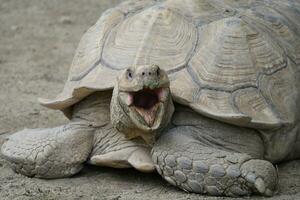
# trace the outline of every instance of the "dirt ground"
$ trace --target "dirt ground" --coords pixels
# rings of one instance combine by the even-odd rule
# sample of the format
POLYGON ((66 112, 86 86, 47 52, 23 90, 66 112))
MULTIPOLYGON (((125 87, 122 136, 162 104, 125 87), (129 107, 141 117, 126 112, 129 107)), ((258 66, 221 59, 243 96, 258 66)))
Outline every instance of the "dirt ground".
MULTIPOLYGON (((62 88, 76 47, 84 31, 93 24, 104 10, 117 4, 120 0, 21 0, 0 0, 0 145, 4 137, 11 133, 24 128, 49 127, 62 124, 68 120, 58 111, 49 110, 40 106, 36 101, 37 97, 54 97, 62 88)), ((188 194, 169 185, 156 174, 142 174, 132 170, 119 170, 89 166, 85 167, 81 173, 71 178, 52 180, 45 180, 25 177, 13 172, 1 158, 0 161, 0 199, 109 199, 113 200, 138 199, 231 199, 188 194)), ((271 199, 300 199, 300 160, 279 165, 280 182, 278 195, 271 199)), ((263 199, 257 196, 252 199, 263 199)))

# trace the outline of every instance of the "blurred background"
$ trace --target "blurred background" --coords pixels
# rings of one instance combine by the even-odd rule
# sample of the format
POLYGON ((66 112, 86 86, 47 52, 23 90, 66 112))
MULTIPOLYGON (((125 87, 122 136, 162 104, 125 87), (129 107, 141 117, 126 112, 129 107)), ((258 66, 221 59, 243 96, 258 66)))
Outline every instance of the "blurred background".
MULTIPOLYGON (((57 95, 64 85, 75 50, 81 37, 86 30, 97 21, 103 11, 117 4, 122 0, 0 0, 0 146, 6 135, 25 128, 49 127, 59 125, 67 121, 63 114, 58 111, 49 110, 40 106, 37 102, 37 97, 53 97, 57 95)), ((14 173, 8 167, 4 160, 0 158, 0 199, 112 199, 116 200, 123 199, 220 199, 215 197, 208 197, 186 193, 170 186, 156 174, 142 174, 132 170, 118 170, 88 166, 79 174, 69 179, 45 180, 28 178, 14 173)), ((300 160, 279 165, 280 179, 280 194, 271 199, 300 199, 300 160)), ((253 199, 263 199, 258 196, 253 199)))

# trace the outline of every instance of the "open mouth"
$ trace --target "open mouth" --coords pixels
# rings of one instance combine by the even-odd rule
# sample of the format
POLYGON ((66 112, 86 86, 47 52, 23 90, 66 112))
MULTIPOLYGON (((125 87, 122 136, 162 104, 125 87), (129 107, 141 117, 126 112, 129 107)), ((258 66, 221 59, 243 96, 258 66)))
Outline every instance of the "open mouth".
POLYGON ((142 117, 147 124, 148 126, 152 126, 154 123, 156 118, 156 114, 158 110, 160 102, 163 102, 165 98, 166 94, 166 90, 162 88, 152 90, 150 89, 143 89, 139 91, 130 93, 131 99, 132 104, 131 105, 134 110, 142 117))

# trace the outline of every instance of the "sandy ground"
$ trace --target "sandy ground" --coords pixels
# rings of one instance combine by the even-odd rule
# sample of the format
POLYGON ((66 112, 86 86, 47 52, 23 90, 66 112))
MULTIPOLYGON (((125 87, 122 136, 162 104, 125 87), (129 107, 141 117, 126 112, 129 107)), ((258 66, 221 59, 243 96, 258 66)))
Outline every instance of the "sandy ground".
MULTIPOLYGON (((66 119, 60 112, 45 109, 36 102, 37 97, 53 97, 60 91, 63 86, 76 47, 84 31, 93 24, 104 10, 117 4, 118 0, 35 0, 0 0, 0 137, 0 144, 5 136, 23 128, 48 127, 59 125, 65 123, 66 119)), ((119 170, 89 166, 85 167, 81 173, 71 178, 52 180, 45 180, 25 177, 14 173, 6 164, 3 159, 0 159, 0 199, 112 199, 117 200, 122 199, 228 199, 224 198, 208 197, 182 192, 169 185, 156 174, 142 174, 132 170, 119 170)), ((280 181, 279 194, 271 199, 300 199, 300 161, 294 161, 279 166, 280 181)), ((257 196, 252 199, 263 199, 257 196)))

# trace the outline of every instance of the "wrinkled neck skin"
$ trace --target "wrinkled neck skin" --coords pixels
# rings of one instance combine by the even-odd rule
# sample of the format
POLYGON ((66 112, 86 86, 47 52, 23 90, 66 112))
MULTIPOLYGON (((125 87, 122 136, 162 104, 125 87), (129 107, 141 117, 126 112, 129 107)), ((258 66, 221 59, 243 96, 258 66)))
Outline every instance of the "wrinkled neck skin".
POLYGON ((169 88, 167 88, 168 96, 167 94, 164 102, 160 102, 156 114, 155 119, 152 126, 147 124, 143 118, 136 113, 138 112, 134 112, 132 106, 129 106, 121 99, 124 98, 124 93, 119 91, 118 83, 114 89, 111 102, 110 109, 111 121, 114 127, 121 132, 125 134, 127 138, 131 139, 141 137, 145 142, 151 146, 159 135, 170 123, 170 121, 174 112, 174 107, 169 88))

